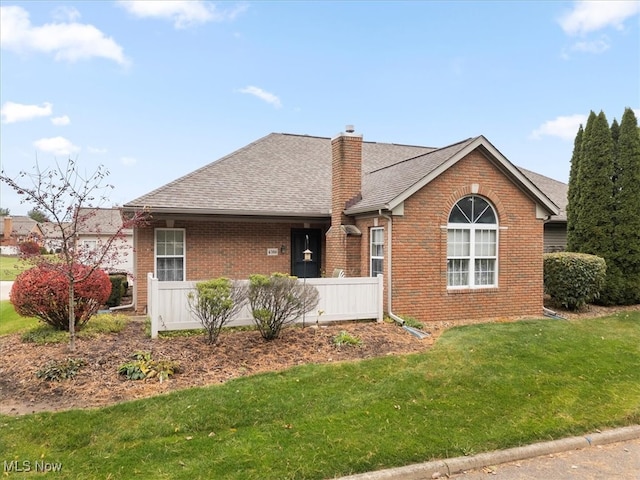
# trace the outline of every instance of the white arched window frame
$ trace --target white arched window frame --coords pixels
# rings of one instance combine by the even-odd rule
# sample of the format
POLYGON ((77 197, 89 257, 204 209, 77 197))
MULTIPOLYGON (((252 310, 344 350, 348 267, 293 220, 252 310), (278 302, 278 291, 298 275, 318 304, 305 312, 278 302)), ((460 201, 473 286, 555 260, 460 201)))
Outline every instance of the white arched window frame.
POLYGON ((498 286, 498 225, 496 213, 491 204, 485 198, 475 195, 470 195, 459 200, 451 210, 447 226, 447 285, 448 289, 494 288, 498 286))

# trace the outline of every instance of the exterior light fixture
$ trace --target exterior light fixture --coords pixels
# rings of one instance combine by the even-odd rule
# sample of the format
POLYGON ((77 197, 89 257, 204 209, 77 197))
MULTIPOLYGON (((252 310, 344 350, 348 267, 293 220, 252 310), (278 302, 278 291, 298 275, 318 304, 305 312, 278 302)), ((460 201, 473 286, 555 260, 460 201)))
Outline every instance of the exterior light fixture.
POLYGON ((305 262, 310 262, 312 259, 312 254, 313 252, 307 248, 303 253, 304 257, 303 260, 305 262))

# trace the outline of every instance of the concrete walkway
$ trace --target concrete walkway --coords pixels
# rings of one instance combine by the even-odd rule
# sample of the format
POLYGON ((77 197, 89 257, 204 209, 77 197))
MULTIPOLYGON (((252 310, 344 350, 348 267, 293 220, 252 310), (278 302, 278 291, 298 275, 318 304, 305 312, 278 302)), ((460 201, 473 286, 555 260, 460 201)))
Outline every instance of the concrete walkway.
POLYGON ((462 480, 536 480, 540 479, 557 480, 640 480, 640 424, 578 437, 574 437, 466 457, 459 457, 344 477, 340 480, 420 480, 452 478, 462 480))
POLYGON ((12 281, 0 281, 0 301, 7 300, 9 299, 9 294, 14 282, 12 281))

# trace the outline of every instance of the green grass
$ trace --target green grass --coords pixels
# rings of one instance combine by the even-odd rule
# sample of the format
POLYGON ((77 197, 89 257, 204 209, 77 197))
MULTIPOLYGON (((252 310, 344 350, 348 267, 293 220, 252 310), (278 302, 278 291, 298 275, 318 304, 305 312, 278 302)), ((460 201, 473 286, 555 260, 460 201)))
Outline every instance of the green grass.
POLYGON ((18 274, 32 266, 28 263, 19 259, 18 257, 10 256, 0 256, 0 281, 14 281, 18 274))
MULTIPOLYGON (((108 313, 106 314, 98 314, 93 317, 79 330, 76 333, 77 338, 89 338, 106 333, 118 333, 125 327, 130 320, 125 314, 114 314, 108 313)), ((63 343, 69 340, 69 332, 56 330, 49 325, 39 322, 38 325, 25 331, 22 335, 22 341, 44 345, 42 344, 63 343)))
POLYGON ((95 410, 81 410, 0 418, 0 459, 62 462, 62 471, 54 476, 61 479, 137 478, 170 479, 320 479, 515 446, 617 426, 640 423, 640 311, 603 318, 579 321, 542 320, 467 326, 447 330, 431 350, 423 354, 386 357, 351 363, 299 366, 286 371, 236 379, 219 386, 192 389, 95 410))
MULTIPOLYGON (((22 333, 23 341, 41 344, 52 343, 58 343, 68 341, 68 333, 56 330, 35 318, 27 317, 23 317, 17 314, 12 304, 8 301, 2 301, 0 304, 0 335, 5 335, 15 333, 22 333)), ((96 314, 77 334, 78 337, 94 337, 102 333, 116 333, 122 330, 129 321, 129 317, 123 314, 96 314)))
POLYGON ((0 301, 0 335, 4 335, 12 333, 21 332, 36 327, 39 323, 38 319, 27 317, 23 317, 17 314, 12 304, 7 300, 3 301, 0 301))

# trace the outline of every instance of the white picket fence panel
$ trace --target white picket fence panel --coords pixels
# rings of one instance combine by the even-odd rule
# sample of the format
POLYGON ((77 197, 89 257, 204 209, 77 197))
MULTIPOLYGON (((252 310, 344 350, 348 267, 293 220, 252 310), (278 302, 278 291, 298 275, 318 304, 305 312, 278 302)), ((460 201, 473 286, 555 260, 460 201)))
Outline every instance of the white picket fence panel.
MULTIPOLYGON (((298 323, 315 324, 317 320, 322 323, 341 321, 371 319, 383 321, 383 276, 379 275, 375 277, 340 277, 307 279, 305 283, 315 286, 319 292, 319 302, 316 308, 297 320, 298 323)), ((160 282, 151 272, 147 274, 147 312, 151 320, 151 337, 156 338, 159 331, 166 331, 203 328, 201 324, 191 313, 188 306, 188 294, 195 291, 196 281, 175 282, 167 281, 160 282)), ((237 326, 254 325, 248 303, 227 325, 237 326)))

